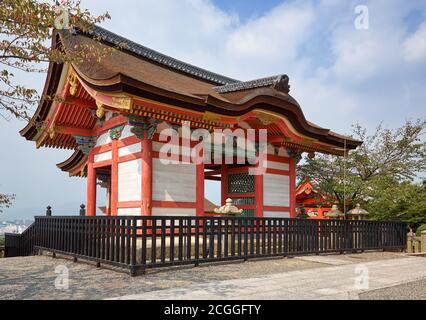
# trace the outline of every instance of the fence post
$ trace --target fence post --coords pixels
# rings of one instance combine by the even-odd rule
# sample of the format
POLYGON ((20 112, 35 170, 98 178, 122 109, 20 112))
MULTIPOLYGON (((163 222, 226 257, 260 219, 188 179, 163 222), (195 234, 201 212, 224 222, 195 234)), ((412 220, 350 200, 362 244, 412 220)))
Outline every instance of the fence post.
POLYGON ((81 216, 85 216, 86 214, 85 205, 83 204, 81 204, 80 207, 79 215, 81 216))
POLYGON ((421 232, 421 240, 420 238, 421 244, 421 252, 426 252, 426 230, 421 232))
POLYGON ((52 209, 51 211, 52 208, 49 204, 46 208, 46 216, 51 216, 52 214, 52 209))
POLYGON ((316 234, 315 241, 315 254, 318 255, 319 255, 320 249, 320 244, 319 246, 320 240, 319 242, 320 238, 319 239, 320 235, 320 220, 315 220, 316 222, 316 226, 315 224, 316 231, 315 236, 316 234))
POLYGON ((131 259, 130 274, 131 276, 135 276, 136 274, 136 261, 137 247, 136 249, 137 243, 137 220, 136 218, 132 218, 132 222, 131 239, 132 243, 131 248, 131 259))
POLYGON ((413 243, 414 237, 415 235, 411 229, 410 228, 410 232, 407 235, 407 253, 412 253, 414 252, 413 247, 413 243))

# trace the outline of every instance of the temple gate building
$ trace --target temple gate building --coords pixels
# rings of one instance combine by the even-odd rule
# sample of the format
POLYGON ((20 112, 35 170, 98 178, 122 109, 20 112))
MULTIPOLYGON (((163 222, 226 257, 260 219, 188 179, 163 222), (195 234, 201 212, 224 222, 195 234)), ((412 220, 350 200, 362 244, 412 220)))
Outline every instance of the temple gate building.
POLYGON ((43 95, 48 96, 57 95, 60 99, 42 99, 31 121, 21 132, 21 136, 36 143, 37 148, 46 147, 73 150, 72 156, 57 166, 71 176, 87 177, 87 215, 95 215, 99 206, 106 215, 125 215, 192 216, 205 214, 205 179, 221 182, 221 206, 228 197, 249 216, 264 217, 295 217, 296 197, 295 166, 304 151, 313 155, 318 152, 342 156, 362 143, 306 121, 299 103, 289 94, 289 79, 285 74, 248 81, 240 81, 205 70, 162 54, 96 26, 87 33, 79 31, 54 31, 52 45, 67 51, 84 44, 100 49, 120 46, 99 60, 91 59, 78 63, 50 64, 43 95), (102 203, 95 203, 98 186, 106 189, 106 200, 102 203), (209 140, 205 133, 218 133, 220 140, 209 140), (265 144, 264 157, 260 157, 262 140, 265 144), (198 149, 200 139, 204 141, 204 149, 198 149), (245 161, 235 161, 241 152, 245 161), (255 168, 262 174, 251 174, 255 168), (167 155, 167 161, 162 160, 162 154, 167 155), (230 140, 231 150, 225 148, 230 140), (244 135, 233 135, 237 130, 244 135), (256 133, 250 136, 252 128, 256 133))
POLYGON ((322 219, 326 218, 325 214, 331 210, 331 205, 337 201, 337 199, 321 192, 309 179, 305 179, 299 183, 296 189, 296 210, 305 213, 309 218, 316 219, 322 219))

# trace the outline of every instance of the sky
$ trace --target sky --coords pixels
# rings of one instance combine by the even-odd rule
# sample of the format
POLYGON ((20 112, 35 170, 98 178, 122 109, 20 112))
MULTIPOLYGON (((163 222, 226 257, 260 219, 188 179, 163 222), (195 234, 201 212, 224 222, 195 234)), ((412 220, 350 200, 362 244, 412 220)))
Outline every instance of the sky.
MULTIPOLYGON (((307 120, 340 133, 350 134, 352 124, 359 123, 372 131, 381 121, 385 127, 394 128, 400 126, 408 119, 424 118, 426 114, 426 1, 368 0, 353 1, 331 0, 314 1, 304 0, 265 0, 261 1, 233 0, 82 0, 82 6, 97 14, 108 11, 113 18, 101 26, 158 51, 198 66, 241 80, 247 80, 284 73, 290 77, 291 94, 300 104, 307 120)), ((0 119, 1 164, 0 169, 0 193, 16 193, 16 199, 12 207, 0 214, 0 220, 27 217, 43 214, 47 205, 52 205, 54 214, 77 214, 80 204, 85 202, 85 180, 70 177, 56 168, 56 164, 69 157, 72 151, 42 148, 37 150, 34 143, 25 141, 17 132, 26 124, 15 120, 6 121, 0 119)), ((45 78, 44 74, 21 77, 22 83, 42 90, 45 78)), ((217 187, 207 185, 206 196, 217 203, 220 196, 217 187)))

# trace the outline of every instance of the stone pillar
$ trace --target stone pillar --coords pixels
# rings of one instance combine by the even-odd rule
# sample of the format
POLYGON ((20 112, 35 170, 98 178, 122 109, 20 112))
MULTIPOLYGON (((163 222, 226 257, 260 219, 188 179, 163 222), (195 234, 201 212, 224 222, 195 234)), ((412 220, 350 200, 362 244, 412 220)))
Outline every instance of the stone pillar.
POLYGON ((407 235, 407 253, 413 253, 413 248, 414 242, 413 244, 415 234, 413 233, 411 229, 410 228, 410 232, 407 235))
POLYGON ((421 232, 421 252, 426 253, 426 230, 425 230, 421 232))

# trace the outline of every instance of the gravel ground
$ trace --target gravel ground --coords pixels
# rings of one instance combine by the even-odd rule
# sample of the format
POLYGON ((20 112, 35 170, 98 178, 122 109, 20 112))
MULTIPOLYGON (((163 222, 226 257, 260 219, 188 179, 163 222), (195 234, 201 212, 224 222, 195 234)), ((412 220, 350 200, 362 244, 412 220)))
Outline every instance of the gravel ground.
POLYGON ((386 288, 374 290, 368 292, 360 293, 358 298, 361 300, 426 300, 426 279, 422 279, 420 280, 403 284, 386 288))
POLYGON ((0 259, 0 299, 101 299, 164 289, 176 288, 193 284, 224 280, 252 278, 264 275, 299 270, 326 267, 331 265, 327 261, 331 256, 333 260, 340 259, 348 263, 359 263, 376 260, 391 259, 406 256, 400 253, 380 252, 370 252, 359 254, 317 256, 316 261, 307 261, 300 258, 283 258, 263 260, 251 260, 247 262, 235 262, 226 264, 202 265, 196 268, 192 267, 158 270, 150 270, 144 275, 131 278, 128 274, 105 268, 96 268, 93 263, 81 261, 74 263, 68 258, 53 258, 49 256, 35 256, 0 259), (56 289, 54 283, 58 276, 54 269, 61 265, 67 267, 69 272, 69 289, 56 289))
POLYGON ((195 283, 202 283, 212 281, 255 277, 261 274, 267 274, 327 266, 326 264, 292 259, 274 259, 258 261, 238 262, 216 265, 202 265, 196 268, 190 267, 162 271, 156 270, 149 271, 143 276, 131 277, 127 274, 109 269, 97 268, 92 264, 82 262, 74 263, 70 260, 60 258, 54 259, 48 256, 31 256, 14 258, 0 259, 0 299, 102 299, 150 291, 180 287, 195 283), (69 271, 69 290, 56 289, 54 283, 58 276, 55 272, 55 268, 60 265, 65 265, 69 271))

